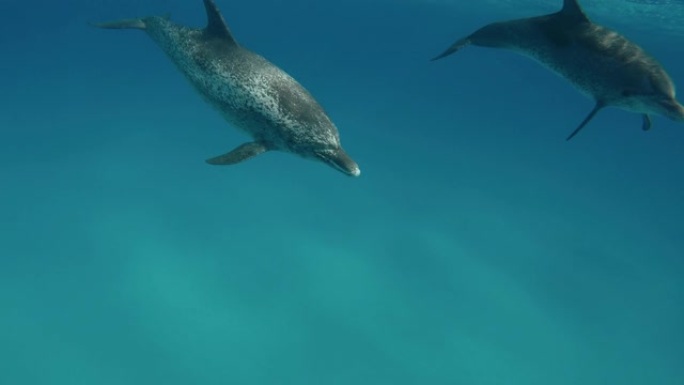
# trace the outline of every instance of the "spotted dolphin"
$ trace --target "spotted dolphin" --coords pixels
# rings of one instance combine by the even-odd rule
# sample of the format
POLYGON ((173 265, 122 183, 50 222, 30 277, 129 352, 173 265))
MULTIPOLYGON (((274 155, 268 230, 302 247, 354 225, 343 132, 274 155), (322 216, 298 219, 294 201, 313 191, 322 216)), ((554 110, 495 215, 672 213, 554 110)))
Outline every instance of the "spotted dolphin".
POLYGON ((595 106, 582 122, 566 139, 571 140, 602 108, 612 106, 642 114, 642 128, 648 131, 651 127, 651 114, 661 115, 676 121, 684 121, 684 107, 675 99, 675 88, 668 74, 658 62, 641 48, 618 33, 590 21, 581 8, 577 0, 564 0, 563 9, 555 13, 536 17, 492 23, 457 41, 433 60, 441 59, 469 45, 507 49, 532 58, 569 81, 577 88, 595 101, 595 106))
POLYGON ((360 176, 360 168, 342 148, 337 128, 323 109, 306 89, 288 74, 261 56, 240 45, 233 36, 214 0, 203 0, 208 20, 206 27, 201 29, 191 28, 175 24, 166 17, 148 17, 93 24, 97 27, 109 29, 139 29, 147 33, 175 64, 207 102, 217 109, 228 122, 250 135, 254 140, 243 144, 225 154, 206 160, 211 165, 232 165, 272 150, 288 152, 310 159, 321 161, 350 176, 360 176))

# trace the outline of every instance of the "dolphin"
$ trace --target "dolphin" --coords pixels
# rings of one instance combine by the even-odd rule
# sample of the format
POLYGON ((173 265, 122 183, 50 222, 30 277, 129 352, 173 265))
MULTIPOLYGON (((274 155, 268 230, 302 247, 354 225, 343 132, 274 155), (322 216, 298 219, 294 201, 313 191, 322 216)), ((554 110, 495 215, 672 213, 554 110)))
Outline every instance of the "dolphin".
POLYGON ((240 45, 233 36, 214 0, 203 0, 208 20, 206 27, 201 29, 185 27, 171 22, 168 17, 149 17, 92 24, 96 27, 108 29, 136 29, 145 31, 167 55, 208 103, 217 109, 229 123, 251 136, 253 140, 243 144, 228 153, 206 160, 211 165, 233 165, 268 151, 278 150, 299 155, 305 158, 321 161, 350 176, 360 176, 360 170, 357 164, 342 148, 337 128, 323 109, 308 91, 288 74, 261 56, 240 45))
POLYGON ((642 114, 642 130, 651 129, 651 115, 660 115, 680 122, 684 121, 684 107, 675 99, 675 87, 670 77, 660 64, 640 47, 616 32, 590 21, 576 0, 564 0, 563 8, 558 12, 542 16, 492 23, 481 28, 470 35, 458 40, 442 53, 431 60, 436 60, 449 56, 465 46, 472 45, 506 49, 531 58, 572 83, 579 90, 594 100, 595 104, 592 110, 566 140, 570 140, 603 108, 611 106, 642 114))

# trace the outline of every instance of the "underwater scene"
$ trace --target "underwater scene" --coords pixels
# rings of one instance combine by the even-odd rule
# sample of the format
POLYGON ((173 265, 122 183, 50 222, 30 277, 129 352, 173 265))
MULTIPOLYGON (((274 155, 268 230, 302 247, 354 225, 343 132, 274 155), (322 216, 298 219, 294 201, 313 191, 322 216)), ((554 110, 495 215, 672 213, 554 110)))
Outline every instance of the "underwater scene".
POLYGON ((684 1, 666 0, 193 0, 1 0, 0 11, 0 385, 442 384, 447 385, 684 385, 684 208, 684 108, 676 101, 675 87, 684 85, 684 1))

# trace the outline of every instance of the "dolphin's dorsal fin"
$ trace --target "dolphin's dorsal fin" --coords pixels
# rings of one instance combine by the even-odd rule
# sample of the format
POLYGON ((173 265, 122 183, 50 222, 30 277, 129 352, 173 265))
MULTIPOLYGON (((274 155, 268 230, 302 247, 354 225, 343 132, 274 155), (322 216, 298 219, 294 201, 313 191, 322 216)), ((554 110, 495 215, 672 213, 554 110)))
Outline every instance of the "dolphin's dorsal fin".
POLYGON ((207 24, 205 31, 207 34, 215 38, 219 38, 228 42, 232 45, 237 45, 237 43, 229 29, 214 0, 204 0, 204 3, 207 15, 207 24))
POLYGON ((577 0, 564 0, 563 8, 559 13, 568 19, 571 19, 577 22, 581 22, 590 21, 586 15, 579 4, 577 0))

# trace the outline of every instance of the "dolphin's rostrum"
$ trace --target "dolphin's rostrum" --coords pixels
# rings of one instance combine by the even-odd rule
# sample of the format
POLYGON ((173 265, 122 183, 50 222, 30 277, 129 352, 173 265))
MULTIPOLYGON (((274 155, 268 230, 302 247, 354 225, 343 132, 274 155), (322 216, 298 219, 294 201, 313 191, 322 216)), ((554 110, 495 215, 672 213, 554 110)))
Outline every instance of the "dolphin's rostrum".
POLYGON ((311 94, 289 75, 262 57, 241 46, 234 38, 213 0, 204 0, 208 22, 204 29, 196 29, 174 24, 165 17, 149 17, 94 24, 98 27, 112 29, 139 29, 145 31, 164 51, 204 98, 221 113, 226 120, 252 137, 254 141, 243 144, 226 154, 207 160, 209 164, 222 165, 235 164, 270 150, 278 150, 297 154, 303 157, 321 161, 348 175, 360 176, 359 166, 342 149, 337 128, 311 94))
POLYGON ((572 139, 603 107, 613 106, 642 114, 642 128, 648 131, 651 127, 650 114, 660 114, 676 121, 684 121, 684 107, 675 98, 675 88, 669 76, 659 63, 641 48, 621 35, 590 21, 576 0, 565 0, 561 11, 548 15, 489 24, 456 42, 433 60, 441 59, 468 45, 507 49, 534 59, 569 81, 581 91, 595 100, 595 107, 566 140, 572 139))

